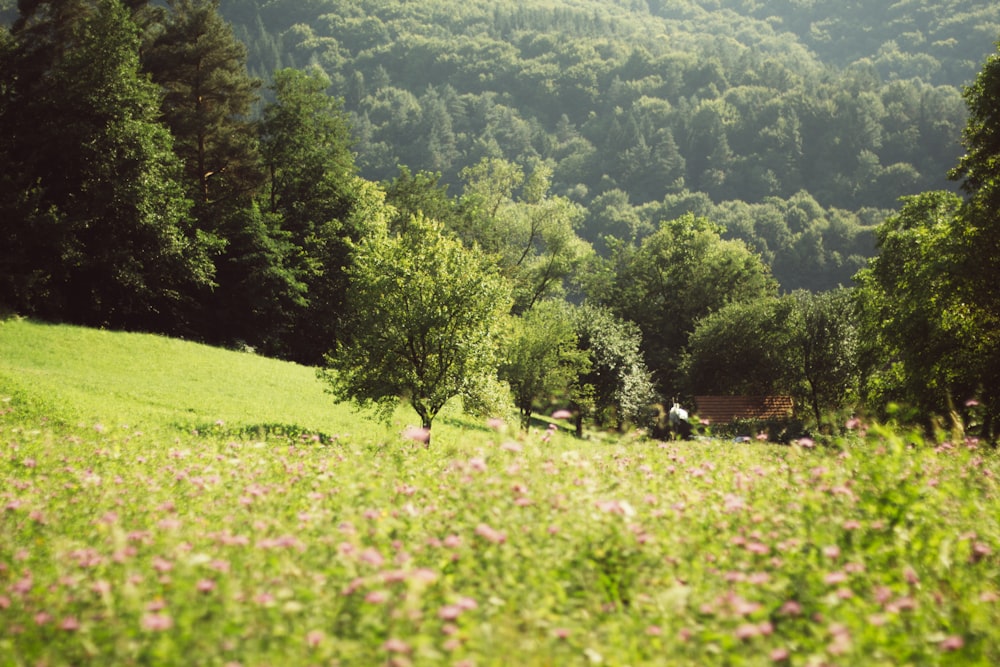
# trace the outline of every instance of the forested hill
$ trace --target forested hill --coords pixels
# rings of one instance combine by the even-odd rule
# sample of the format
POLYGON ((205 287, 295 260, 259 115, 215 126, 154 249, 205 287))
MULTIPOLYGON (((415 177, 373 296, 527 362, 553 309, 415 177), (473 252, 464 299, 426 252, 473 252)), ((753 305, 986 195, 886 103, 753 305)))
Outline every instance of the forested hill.
POLYGON ((847 282, 873 251, 872 226, 904 195, 953 186, 945 175, 961 155, 958 141, 966 116, 960 88, 972 79, 1000 33, 1000 5, 990 2, 871 1, 830 3, 808 0, 504 0, 476 3, 457 0, 222 0, 221 9, 250 49, 249 70, 266 81, 275 69, 319 64, 334 81, 332 93, 343 98, 355 127, 357 160, 365 178, 391 180, 400 165, 441 173, 443 182, 461 187, 461 169, 491 155, 526 164, 541 158, 554 164, 553 190, 585 205, 589 212, 581 234, 601 249, 606 234, 637 242, 663 221, 688 211, 711 217, 761 252, 785 287, 825 288, 847 282))

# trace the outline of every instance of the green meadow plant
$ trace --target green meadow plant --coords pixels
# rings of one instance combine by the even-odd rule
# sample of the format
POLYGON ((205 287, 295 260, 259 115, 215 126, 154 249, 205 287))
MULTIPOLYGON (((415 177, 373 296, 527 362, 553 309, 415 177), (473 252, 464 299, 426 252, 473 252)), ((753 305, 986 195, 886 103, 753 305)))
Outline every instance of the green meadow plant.
MULTIPOLYGON (((30 374, 5 362, 0 411, 0 665, 72 664, 341 665, 991 665, 1000 663, 1000 463, 995 452, 973 440, 938 442, 854 421, 849 432, 822 446, 803 438, 784 446, 760 441, 662 442, 635 437, 583 440, 570 436, 570 424, 523 431, 446 414, 432 448, 400 437, 406 418, 376 435, 313 438, 158 426, 143 430, 125 423, 45 420, 30 374), (12 376, 21 388, 7 391, 12 376)), ((99 405, 65 406, 66 394, 58 394, 50 404, 81 420, 99 405)), ((205 409, 234 407, 204 386, 205 409)), ((302 432, 338 429, 336 423, 302 421, 302 432)), ((267 419, 294 424, 297 413, 267 419)), ((283 365, 270 372, 296 374, 297 368, 283 365)), ((219 394, 235 390, 219 381, 219 394)))

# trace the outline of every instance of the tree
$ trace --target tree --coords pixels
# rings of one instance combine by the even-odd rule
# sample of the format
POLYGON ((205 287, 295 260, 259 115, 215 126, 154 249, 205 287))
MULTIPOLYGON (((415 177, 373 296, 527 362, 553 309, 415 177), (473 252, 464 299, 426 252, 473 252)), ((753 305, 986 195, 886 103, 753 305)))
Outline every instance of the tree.
POLYGON ((692 394, 756 395, 785 394, 793 396, 798 404, 809 406, 818 428, 823 426, 823 412, 841 409, 856 397, 858 377, 857 366, 857 334, 855 325, 853 296, 850 290, 840 289, 817 294, 801 291, 783 296, 767 296, 749 301, 730 303, 700 319, 689 339, 681 367, 689 390, 692 394))
POLYGON ((689 338, 680 366, 688 390, 691 394, 762 395, 793 393, 799 379, 796 372, 801 365, 796 357, 800 351, 793 341, 798 329, 796 325, 796 302, 789 297, 765 296, 757 299, 729 303, 699 319, 689 338))
POLYGON ((561 297, 567 280, 592 253, 591 246, 578 237, 575 230, 583 221, 583 208, 565 198, 549 194, 552 169, 538 162, 527 177, 519 166, 501 159, 487 159, 462 172, 467 181, 461 204, 466 215, 466 224, 458 231, 467 243, 480 245, 484 250, 496 254, 503 274, 512 281, 514 288, 514 312, 520 313, 530 309, 533 304, 548 297, 561 297), (516 191, 520 188, 520 196, 515 198, 516 191))
POLYGON ((373 408, 388 419, 401 397, 406 399, 418 414, 423 427, 429 430, 436 415, 448 400, 459 395, 474 404, 487 403, 497 388, 496 377, 504 325, 511 301, 511 288, 481 251, 465 248, 459 241, 447 235, 440 224, 416 215, 400 236, 390 236, 384 226, 359 242, 348 274, 351 280, 348 302, 350 307, 349 334, 326 359, 327 367, 320 373, 336 398, 373 408))
POLYGON ((537 401, 571 398, 578 386, 580 376, 589 371, 590 365, 587 353, 579 348, 569 304, 554 300, 546 300, 535 304, 521 316, 514 319, 511 339, 499 371, 500 379, 510 384, 516 406, 520 412, 523 427, 527 428, 537 401))
POLYGON ((2 299, 22 312, 85 324, 185 332, 180 314, 194 290, 211 284, 213 269, 208 254, 212 238, 194 229, 189 217, 189 205, 179 184, 180 166, 174 156, 169 132, 158 123, 158 92, 139 71, 139 31, 119 0, 76 1, 63 3, 45 2, 27 3, 15 27, 0 89, 1 154, 7 159, 0 208, 0 254, 2 299))
POLYGON ((858 331, 853 292, 847 289, 838 289, 820 293, 801 291, 795 293, 798 329, 794 333, 792 347, 798 350, 789 355, 801 365, 797 371, 803 392, 800 398, 811 405, 817 427, 822 427, 823 412, 839 410, 856 400, 859 380, 858 363, 858 331))
POLYGON ((461 229, 461 214, 456 202, 447 193, 447 185, 440 184, 441 174, 422 171, 413 174, 406 166, 400 166, 398 175, 386 187, 386 200, 396 210, 392 222, 392 229, 397 232, 402 231, 411 218, 419 214, 442 222, 446 228, 461 229))
POLYGON ((996 112, 1000 100, 1000 41, 996 51, 987 59, 972 85, 967 87, 963 94, 970 115, 962 136, 966 152, 950 175, 954 179, 961 179, 963 189, 970 198, 961 218, 967 258, 961 277, 968 282, 969 303, 973 304, 980 320, 983 344, 977 370, 987 422, 987 432, 992 431, 1000 412, 1000 328, 1000 287, 996 278, 1000 273, 1000 118, 996 112))
POLYGON ((267 206, 270 213, 278 218, 281 232, 287 235, 293 252, 285 256, 282 262, 296 282, 306 287, 301 301, 292 308, 280 351, 283 356, 305 363, 317 364, 338 335, 338 320, 343 314, 347 279, 343 269, 350 263, 350 244, 361 238, 368 223, 353 214, 361 198, 351 146, 350 125, 337 100, 326 93, 331 81, 317 67, 304 71, 286 69, 275 72, 273 85, 274 101, 265 106, 261 128, 261 148, 268 175, 267 206))
POLYGON ((991 398, 995 385, 986 384, 1000 338, 997 318, 979 305, 975 282, 965 277, 971 250, 961 197, 941 191, 904 198, 902 210, 878 227, 879 254, 858 276, 865 383, 863 389, 870 404, 882 407, 893 401, 906 403, 917 409, 929 427, 936 418, 949 419, 956 404, 984 393, 991 398))
POLYGON ((175 137, 175 150, 184 163, 188 196, 194 201, 196 214, 203 229, 212 229, 220 220, 220 212, 242 207, 261 182, 262 176, 256 142, 256 127, 249 117, 261 82, 248 76, 246 69, 246 47, 235 38, 231 28, 218 13, 219 0, 168 0, 169 11, 162 19, 162 25, 151 27, 156 37, 142 55, 143 67, 163 90, 163 119, 175 137))
POLYGON ((672 221, 662 223, 659 230, 645 239, 639 247, 621 244, 614 249, 611 256, 589 281, 588 291, 597 302, 608 307, 622 318, 636 323, 642 333, 643 353, 662 395, 669 396, 680 390, 683 379, 678 369, 682 353, 698 319, 730 302, 748 301, 776 292, 776 284, 760 258, 739 241, 721 239, 719 228, 708 220, 688 214, 672 221))
MULTIPOLYGON (((581 395, 589 398, 589 411, 598 425, 612 424, 620 429, 626 422, 639 420, 645 412, 657 399, 654 384, 641 352, 642 334, 634 323, 620 319, 610 309, 586 304, 575 309, 573 318, 579 346, 590 358, 590 367, 580 376, 581 395)), ((578 419, 578 434, 583 427, 578 419)))

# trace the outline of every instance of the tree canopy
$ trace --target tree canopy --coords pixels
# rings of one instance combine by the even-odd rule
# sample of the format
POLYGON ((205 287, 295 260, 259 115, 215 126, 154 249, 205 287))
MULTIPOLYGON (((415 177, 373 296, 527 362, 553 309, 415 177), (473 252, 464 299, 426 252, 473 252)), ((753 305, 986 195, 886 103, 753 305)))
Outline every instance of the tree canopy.
POLYGON ((348 295, 350 307, 349 334, 327 358, 327 370, 322 374, 336 398, 379 409, 383 415, 390 415, 402 396, 414 407, 424 428, 430 429, 437 413, 451 398, 462 397, 472 406, 491 404, 498 392, 496 376, 502 346, 505 320, 510 307, 511 287, 485 255, 448 236, 437 222, 416 215, 399 236, 391 236, 385 227, 361 239, 348 272, 351 280, 348 295))
POLYGON ((763 262, 740 241, 721 239, 719 227, 708 220, 689 214, 663 224, 659 230, 645 239, 639 248, 621 245, 608 261, 597 269, 588 286, 591 297, 620 316, 637 324, 642 334, 642 349, 659 390, 667 397, 683 388, 679 368, 683 351, 698 319, 731 302, 747 301, 776 292, 776 285, 763 262))
MULTIPOLYGON (((754 207, 789 201, 804 191, 820 208, 789 234, 768 234, 764 212, 748 227, 739 216, 713 217, 728 233, 772 254, 774 273, 784 289, 827 289, 845 285, 875 250, 872 230, 900 196, 950 187, 944 175, 960 156, 958 142, 966 115, 960 92, 1000 32, 1000 10, 993 3, 925 2, 851 4, 680 0, 669 2, 500 2, 480 5, 441 0, 427 2, 318 0, 314 2, 223 0, 222 9, 251 46, 251 68, 266 78, 276 67, 322 65, 353 119, 361 174, 372 180, 389 180, 403 164, 415 172, 441 173, 441 183, 458 188, 464 170, 489 157, 524 165, 540 159, 552 165, 551 191, 588 208, 607 192, 623 191, 645 227, 654 231, 660 220, 643 207, 677 197, 703 194, 714 207, 738 201, 754 207)), ((608 231, 594 215, 594 227, 581 235, 596 246, 608 231)))

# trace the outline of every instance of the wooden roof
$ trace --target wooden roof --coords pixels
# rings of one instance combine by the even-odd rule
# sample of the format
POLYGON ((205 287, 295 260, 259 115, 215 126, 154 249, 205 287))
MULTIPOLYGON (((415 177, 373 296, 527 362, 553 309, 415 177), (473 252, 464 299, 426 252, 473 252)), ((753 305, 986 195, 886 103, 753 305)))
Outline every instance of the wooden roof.
POLYGON ((695 396, 696 414, 699 419, 718 424, 729 423, 738 419, 759 420, 785 419, 793 414, 793 399, 789 396, 695 396))

